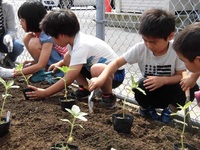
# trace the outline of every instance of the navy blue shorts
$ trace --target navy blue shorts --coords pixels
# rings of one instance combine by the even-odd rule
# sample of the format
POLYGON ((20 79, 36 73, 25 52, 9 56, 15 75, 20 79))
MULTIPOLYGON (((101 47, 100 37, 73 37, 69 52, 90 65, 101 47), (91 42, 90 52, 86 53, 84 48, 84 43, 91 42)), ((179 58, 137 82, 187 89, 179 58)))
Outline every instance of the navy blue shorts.
MULTIPOLYGON (((122 84, 123 81, 125 76, 125 69, 121 69, 123 70, 117 70, 114 74, 114 80, 113 78, 112 88, 115 88, 122 84)), ((84 67, 82 67, 82 69, 80 73, 85 77, 89 79, 93 78, 91 77, 91 73, 84 67)))

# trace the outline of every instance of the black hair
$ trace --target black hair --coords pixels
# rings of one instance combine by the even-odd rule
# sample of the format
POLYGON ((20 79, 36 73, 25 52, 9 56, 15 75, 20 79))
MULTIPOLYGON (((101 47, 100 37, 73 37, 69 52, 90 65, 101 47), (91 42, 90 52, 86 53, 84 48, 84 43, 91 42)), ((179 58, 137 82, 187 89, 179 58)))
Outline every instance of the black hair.
POLYGON ((57 38, 59 34, 63 34, 68 36, 70 37, 74 36, 79 32, 80 28, 80 26, 78 20, 76 16, 71 10, 67 9, 59 9, 61 10, 56 10, 51 12, 47 14, 40 24, 40 28, 48 35, 53 36, 51 37, 57 38))
POLYGON ((142 14, 140 22, 139 33, 144 36, 149 36, 158 38, 162 38, 165 40, 167 40, 168 36, 173 32, 175 31, 175 16, 169 12, 166 11, 161 9, 158 9, 154 8, 156 9, 151 9, 147 10, 142 14))
POLYGON ((197 22, 190 25, 189 25, 178 34, 175 38, 173 43, 173 47, 176 52, 181 54, 191 62, 193 62, 196 57, 199 56, 200 56, 200 23, 198 22, 197 22))
POLYGON ((45 8, 41 2, 37 1, 32 1, 34 2, 25 2, 19 7, 18 12, 18 18, 21 19, 25 19, 27 28, 27 31, 25 32, 41 32, 41 29, 39 28, 39 24, 44 17, 47 13, 46 9, 45 8))

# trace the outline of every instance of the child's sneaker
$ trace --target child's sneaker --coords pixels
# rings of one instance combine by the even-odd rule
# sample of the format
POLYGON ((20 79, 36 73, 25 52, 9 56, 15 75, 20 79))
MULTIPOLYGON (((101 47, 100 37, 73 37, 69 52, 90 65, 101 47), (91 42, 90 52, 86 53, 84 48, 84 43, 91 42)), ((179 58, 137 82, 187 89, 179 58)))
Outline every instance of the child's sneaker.
POLYGON ((138 111, 139 114, 144 117, 149 117, 153 119, 154 120, 159 120, 160 118, 160 117, 157 113, 154 107, 150 106, 148 106, 150 107, 146 109, 142 109, 141 106, 138 111))
POLYGON ((77 99, 82 100, 87 99, 90 94, 90 91, 86 89, 81 85, 79 85, 79 89, 75 91, 75 97, 76 95, 77 99))
POLYGON ((163 122, 167 124, 171 122, 173 119, 170 114, 173 112, 168 108, 166 108, 164 109, 163 110, 161 114, 161 122, 163 122))
POLYGON ((106 108, 112 109, 116 107, 116 96, 114 94, 104 95, 103 93, 102 98, 101 102, 100 100, 101 107, 105 107, 106 108))

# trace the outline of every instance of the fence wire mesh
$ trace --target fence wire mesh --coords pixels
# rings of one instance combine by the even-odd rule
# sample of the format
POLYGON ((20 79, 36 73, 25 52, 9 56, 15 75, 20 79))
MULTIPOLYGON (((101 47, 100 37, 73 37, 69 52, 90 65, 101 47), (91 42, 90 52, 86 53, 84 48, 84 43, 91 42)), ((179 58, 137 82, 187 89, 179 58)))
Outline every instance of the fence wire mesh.
MULTIPOLYGON (((200 0, 133 0, 69 0, 40 0, 46 7, 50 12, 53 7, 68 8, 72 10, 77 16, 79 20, 82 32, 96 36, 97 32, 101 32, 105 41, 115 50, 118 55, 122 54, 135 44, 143 40, 138 33, 138 26, 141 13, 145 10, 149 8, 162 8, 171 11, 176 17, 176 34, 180 31, 186 26, 194 22, 198 22, 200 18, 200 0), (103 20, 97 20, 96 18, 99 12, 100 6, 101 4, 104 9, 101 15, 103 16, 103 20), (99 29, 97 25, 99 23, 103 24, 104 29, 99 29)), ((130 86, 130 79, 131 73, 138 80, 141 76, 137 63, 134 65, 125 65, 126 73, 125 79, 122 85, 121 85, 113 91, 122 99, 126 93, 125 88, 130 86)), ((195 125, 200 126, 200 110, 197 104, 195 99, 190 108, 191 112, 190 114, 193 122, 195 125)), ((21 40, 25 34, 20 25, 17 16, 17 11, 19 7, 26 0, 8 0, 13 4, 16 14, 16 19, 18 32, 18 36, 21 40)), ((20 63, 27 59, 30 59, 30 57, 26 50, 25 50, 21 56, 17 59, 20 63)), ((134 99, 134 95, 130 95, 129 100, 134 103, 137 104, 134 99)))

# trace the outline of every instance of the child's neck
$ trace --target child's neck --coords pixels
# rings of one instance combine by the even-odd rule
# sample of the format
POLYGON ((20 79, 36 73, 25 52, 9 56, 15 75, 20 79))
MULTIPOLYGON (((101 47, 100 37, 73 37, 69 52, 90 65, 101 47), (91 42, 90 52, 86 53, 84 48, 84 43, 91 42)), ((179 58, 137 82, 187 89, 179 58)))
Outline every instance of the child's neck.
POLYGON ((161 51, 152 53, 155 55, 153 56, 161 56, 167 53, 169 46, 169 42, 168 45, 161 51))

